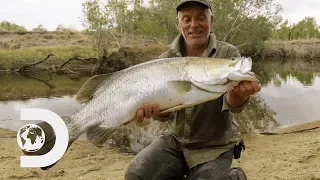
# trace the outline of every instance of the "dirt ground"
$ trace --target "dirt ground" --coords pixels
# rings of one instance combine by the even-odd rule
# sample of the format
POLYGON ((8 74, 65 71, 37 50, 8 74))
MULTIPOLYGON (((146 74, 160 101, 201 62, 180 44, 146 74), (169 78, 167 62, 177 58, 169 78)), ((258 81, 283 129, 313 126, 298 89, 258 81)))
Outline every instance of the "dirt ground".
MULTIPOLYGON (((282 130, 277 132, 279 134, 259 135, 248 137, 245 140, 247 148, 242 154, 242 159, 234 161, 233 166, 241 166, 247 173, 248 179, 253 180, 320 180, 320 120, 316 122, 282 130)), ((104 147, 96 147, 89 143, 78 140, 76 142, 56 165, 51 169, 47 171, 43 171, 38 168, 20 168, 19 163, 19 158, 21 151, 16 141, 16 133, 8 130, 0 129, 0 180, 9 179, 42 179, 65 180, 81 179, 88 180, 123 179, 124 172, 133 155, 125 153, 121 153, 117 150, 104 147)))

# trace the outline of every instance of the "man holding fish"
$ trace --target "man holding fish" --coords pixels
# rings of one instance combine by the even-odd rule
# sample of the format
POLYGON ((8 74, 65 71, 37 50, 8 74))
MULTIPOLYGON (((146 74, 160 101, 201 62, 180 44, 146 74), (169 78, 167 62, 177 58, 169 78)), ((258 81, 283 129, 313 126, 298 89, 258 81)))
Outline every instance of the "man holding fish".
MULTIPOLYGON (((69 140, 69 148, 81 134, 87 132, 87 138, 92 140, 93 144, 99 145, 104 142, 121 126, 136 120, 140 122, 145 118, 152 118, 161 121, 167 121, 169 125, 169 132, 153 140, 151 144, 141 151, 130 163, 125 174, 125 179, 183 179, 186 174, 186 179, 246 179, 246 176, 241 168, 231 168, 233 158, 239 158, 241 151, 244 146, 234 120, 229 112, 240 113, 249 101, 249 97, 260 91, 261 86, 255 74, 251 72, 252 60, 248 58, 240 58, 240 52, 233 46, 224 42, 217 41, 215 35, 211 32, 214 21, 210 3, 206 0, 182 0, 176 8, 181 33, 172 44, 171 48, 158 59, 139 64, 111 74, 96 75, 87 80, 77 94, 76 101, 85 105, 69 116, 62 117, 68 130, 69 140), (233 60, 229 58, 236 58, 239 60, 233 60)), ((46 136, 44 144, 39 151, 32 153, 23 152, 28 155, 40 155, 48 153, 55 146, 56 134, 49 124, 42 122, 37 124, 44 130, 46 136)), ((41 168, 44 169, 52 168, 55 164, 41 168)))
MULTIPOLYGON (((240 113, 249 101, 249 97, 260 91, 261 87, 260 83, 255 81, 242 81, 239 85, 234 87, 232 90, 215 100, 206 102, 195 106, 182 109, 177 111, 159 115, 160 109, 159 105, 155 104, 145 104, 143 108, 138 110, 136 114, 137 121, 142 122, 144 118, 152 118, 161 121, 167 121, 169 125, 169 133, 157 138, 148 146, 139 153, 130 163, 125 174, 125 179, 184 179, 182 178, 203 180, 234 179, 245 180, 247 178, 244 172, 241 168, 231 168, 232 158, 239 158, 239 154, 243 148, 243 144, 235 122, 230 113, 240 113)), ((161 55, 160 58, 183 57, 189 56, 198 57, 226 58, 241 57, 237 48, 227 43, 216 40, 216 36, 211 31, 214 24, 214 18, 211 5, 207 0, 182 0, 176 8, 178 21, 181 34, 173 42, 169 50, 161 55)))

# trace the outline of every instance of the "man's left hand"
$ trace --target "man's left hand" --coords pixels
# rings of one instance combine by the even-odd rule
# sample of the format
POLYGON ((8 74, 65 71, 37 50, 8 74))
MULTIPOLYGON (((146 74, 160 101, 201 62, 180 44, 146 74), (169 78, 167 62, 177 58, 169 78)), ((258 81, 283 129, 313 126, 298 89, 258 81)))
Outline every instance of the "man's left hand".
POLYGON ((259 82, 249 81, 241 81, 238 86, 234 87, 228 94, 227 100, 229 105, 232 107, 237 107, 243 104, 249 97, 249 96, 253 95, 261 90, 261 85, 259 82))

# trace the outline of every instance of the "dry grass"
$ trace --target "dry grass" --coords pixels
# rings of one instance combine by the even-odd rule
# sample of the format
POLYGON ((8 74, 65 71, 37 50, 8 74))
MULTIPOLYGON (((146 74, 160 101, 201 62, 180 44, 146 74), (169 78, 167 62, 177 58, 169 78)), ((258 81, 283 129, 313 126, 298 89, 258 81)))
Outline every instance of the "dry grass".
POLYGON ((70 46, 77 45, 75 46, 84 45, 93 45, 93 43, 90 38, 90 36, 84 33, 83 33, 67 31, 65 32, 55 32, 37 33, 33 32, 33 33, 29 32, 21 33, 12 33, 8 32, 4 33, 0 33, 0 49, 10 50, 14 50, 27 47, 35 47, 42 46, 40 47, 49 46, 70 46))
POLYGON ((294 58, 311 58, 313 59, 320 58, 320 50, 319 52, 320 46, 320 40, 295 40, 293 41, 268 41, 265 43, 265 47, 263 55, 266 57, 275 57, 294 58))
POLYGON ((42 60, 50 53, 52 53, 56 56, 50 58, 47 62, 55 65, 60 64, 65 61, 74 56, 78 56, 82 58, 94 57, 96 56, 90 36, 87 34, 79 32, 67 31, 62 32, 0 32, 0 70, 7 69, 14 69, 19 67, 23 64, 30 63, 42 60))
POLYGON ((16 50, 11 50, 11 51, 0 49, 0 69, 5 69, 22 67, 20 66, 24 64, 36 62, 45 59, 49 53, 53 53, 55 56, 51 58, 46 62, 50 64, 59 65, 68 59, 74 56, 78 56, 84 58, 95 57, 95 52, 93 47, 87 46, 51 46, 53 47, 47 46, 49 47, 39 47, 23 48, 16 50))

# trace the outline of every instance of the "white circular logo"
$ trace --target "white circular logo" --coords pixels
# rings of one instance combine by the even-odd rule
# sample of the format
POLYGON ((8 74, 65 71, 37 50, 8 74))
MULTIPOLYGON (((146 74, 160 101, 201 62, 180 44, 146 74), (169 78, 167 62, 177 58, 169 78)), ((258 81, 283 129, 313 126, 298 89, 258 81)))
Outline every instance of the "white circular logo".
POLYGON ((17 135, 17 142, 21 149, 27 152, 35 152, 39 150, 43 145, 45 141, 45 136, 44 132, 42 128, 35 124, 27 124, 20 128, 17 135))

